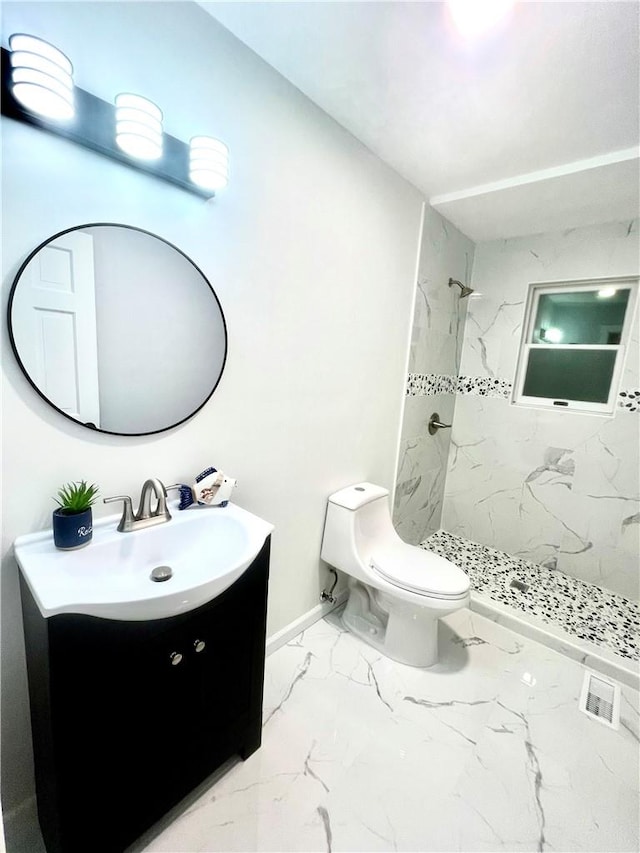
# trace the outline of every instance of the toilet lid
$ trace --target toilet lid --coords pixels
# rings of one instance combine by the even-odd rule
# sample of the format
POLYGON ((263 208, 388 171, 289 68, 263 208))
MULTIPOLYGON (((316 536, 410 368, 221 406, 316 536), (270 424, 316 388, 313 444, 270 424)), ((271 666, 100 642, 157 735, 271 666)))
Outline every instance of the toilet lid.
POLYGON ((379 549, 371 556, 370 564, 373 569, 391 584, 415 593, 443 599, 455 599, 464 597, 469 591, 469 578, 460 568, 446 559, 429 551, 399 541, 379 549))

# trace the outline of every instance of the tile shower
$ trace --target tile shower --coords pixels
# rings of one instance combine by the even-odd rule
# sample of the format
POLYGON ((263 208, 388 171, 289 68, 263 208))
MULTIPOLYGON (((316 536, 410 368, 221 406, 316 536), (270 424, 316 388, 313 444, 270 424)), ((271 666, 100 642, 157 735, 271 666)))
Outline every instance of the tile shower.
POLYGON ((497 549, 478 576, 478 560, 468 563, 473 584, 484 585, 483 594, 508 604, 514 593, 505 593, 495 571, 490 585, 486 578, 491 563, 506 573, 513 557, 547 590, 533 610, 547 608, 543 619, 559 623, 576 636, 602 642, 618 654, 638 660, 637 642, 607 643, 607 619, 613 615, 614 634, 637 633, 639 588, 638 557, 640 522, 638 445, 640 392, 637 316, 626 358, 615 417, 517 408, 508 403, 515 371, 528 283, 638 274, 639 220, 474 245, 432 214, 424 228, 408 374, 394 513, 397 530, 406 541, 439 550, 454 545, 468 555, 475 545, 497 549), (606 603, 599 608, 604 622, 574 630, 565 602, 553 611, 553 587, 566 574, 566 587, 585 582, 582 592, 597 603, 605 590, 606 603), (451 275, 474 287, 477 295, 463 300, 446 286, 451 275), (453 428, 430 436, 425 425, 434 410, 453 428))
POLYGON ((451 424, 454 412, 457 376, 459 372, 468 299, 459 299, 459 289, 447 287, 449 276, 468 283, 473 265, 474 244, 431 208, 426 208, 420 255, 408 369, 409 377, 405 401, 394 509, 394 523, 401 537, 411 544, 417 545, 440 526, 451 431, 442 429, 433 437, 428 434, 427 427, 431 414, 436 411, 443 422, 451 424))

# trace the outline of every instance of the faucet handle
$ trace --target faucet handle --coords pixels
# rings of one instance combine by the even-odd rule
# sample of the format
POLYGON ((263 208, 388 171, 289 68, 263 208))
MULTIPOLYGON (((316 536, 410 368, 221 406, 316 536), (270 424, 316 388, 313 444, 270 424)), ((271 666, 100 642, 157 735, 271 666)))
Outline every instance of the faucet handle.
POLYGON ((117 529, 121 532, 130 529, 133 522, 133 510, 131 497, 125 495, 123 496, 116 496, 105 498, 103 498, 103 503, 107 504, 112 502, 123 501, 123 513, 117 529))

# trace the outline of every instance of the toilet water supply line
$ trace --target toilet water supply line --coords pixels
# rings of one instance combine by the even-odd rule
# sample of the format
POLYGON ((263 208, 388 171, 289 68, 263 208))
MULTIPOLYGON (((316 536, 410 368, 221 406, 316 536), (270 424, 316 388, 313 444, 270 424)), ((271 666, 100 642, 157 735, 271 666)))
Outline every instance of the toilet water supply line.
POLYGON ((327 602, 333 604, 335 604, 337 600, 333 593, 338 581, 338 576, 336 570, 330 567, 329 566, 328 571, 332 573, 334 577, 333 583, 328 591, 325 589, 321 592, 320 597, 321 602, 327 602))

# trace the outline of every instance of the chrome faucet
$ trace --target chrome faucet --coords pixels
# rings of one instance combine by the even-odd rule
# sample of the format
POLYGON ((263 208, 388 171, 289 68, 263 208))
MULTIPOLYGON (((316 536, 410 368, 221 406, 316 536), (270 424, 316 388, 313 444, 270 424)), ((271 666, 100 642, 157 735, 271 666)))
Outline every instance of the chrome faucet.
POLYGON ((179 485, 165 487, 159 479, 153 478, 145 481, 142 487, 138 511, 134 515, 131 497, 126 495, 104 498, 102 502, 107 503, 118 501, 124 501, 123 513, 117 528, 119 532, 130 532, 170 521, 171 517, 166 501, 167 497, 167 491, 173 489, 180 489, 179 485), (157 502, 155 509, 151 510, 152 493, 156 496, 157 502))

